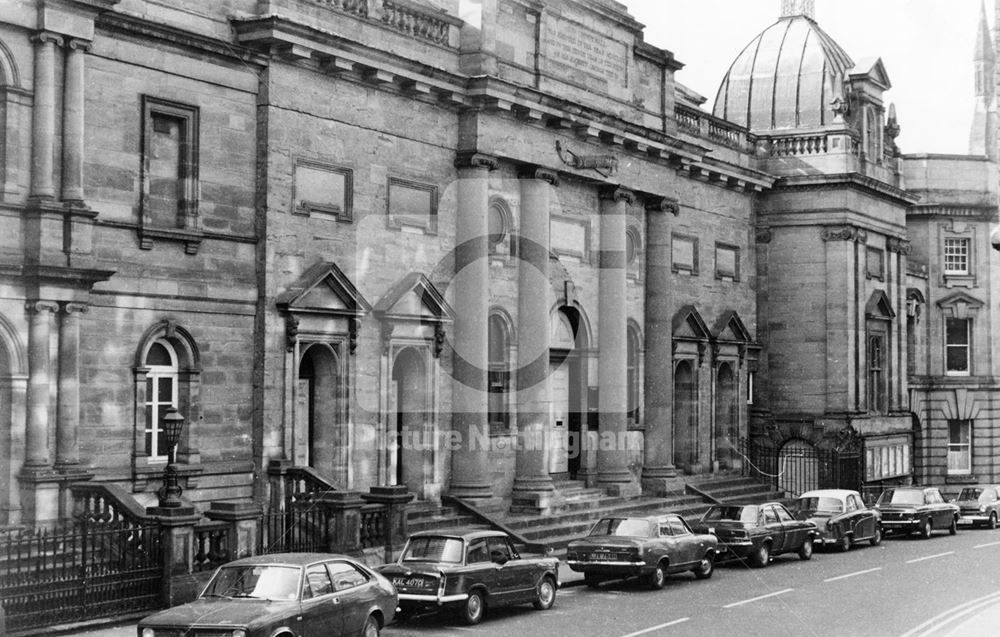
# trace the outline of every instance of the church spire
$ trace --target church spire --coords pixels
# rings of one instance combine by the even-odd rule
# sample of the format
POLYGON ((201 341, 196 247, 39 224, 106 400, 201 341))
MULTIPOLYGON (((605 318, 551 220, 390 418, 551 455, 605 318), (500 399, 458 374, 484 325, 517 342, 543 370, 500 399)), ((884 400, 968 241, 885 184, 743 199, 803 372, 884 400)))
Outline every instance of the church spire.
POLYGON ((815 0, 782 0, 781 9, 781 18, 787 17, 804 16, 815 21, 815 0))
MULTIPOLYGON (((985 0, 982 0, 976 42, 973 58, 975 90, 975 106, 970 135, 969 152, 973 154, 982 154, 997 159, 997 146, 996 142, 998 121, 995 101, 997 73, 995 61, 996 50, 987 19, 985 0)), ((1000 14, 1000 1, 997 5, 998 16, 1000 14)))

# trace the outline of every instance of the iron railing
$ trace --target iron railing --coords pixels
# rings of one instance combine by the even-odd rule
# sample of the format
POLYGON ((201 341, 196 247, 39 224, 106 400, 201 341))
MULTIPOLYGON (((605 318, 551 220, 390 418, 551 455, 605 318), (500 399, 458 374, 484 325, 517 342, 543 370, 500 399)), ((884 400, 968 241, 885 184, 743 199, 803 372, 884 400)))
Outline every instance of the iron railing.
POLYGON ((794 497, 808 490, 827 488, 839 488, 863 491, 864 467, 861 449, 818 448, 802 440, 786 441, 779 445, 769 439, 759 440, 744 440, 739 443, 740 452, 744 457, 743 474, 794 497))

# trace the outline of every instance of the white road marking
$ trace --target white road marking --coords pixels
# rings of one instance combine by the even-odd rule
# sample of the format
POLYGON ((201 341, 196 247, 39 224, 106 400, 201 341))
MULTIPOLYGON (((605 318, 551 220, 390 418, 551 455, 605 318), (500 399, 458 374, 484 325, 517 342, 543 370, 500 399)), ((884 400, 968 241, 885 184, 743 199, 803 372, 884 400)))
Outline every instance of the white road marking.
POLYGON ((625 635, 622 637, 634 637, 678 624, 688 621, 691 618, 685 617, 669 622, 625 635))
POLYGON ((772 597, 793 591, 794 589, 789 588, 783 590, 749 599, 733 603, 723 606, 723 608, 730 608, 739 606, 756 601, 772 597))
POLYGON ((909 560, 905 563, 909 564, 936 558, 954 554, 954 551, 950 551, 944 553, 918 558, 911 560, 909 560))
POLYGON ((839 576, 833 577, 823 580, 825 582, 830 582, 834 581, 848 578, 864 574, 882 570, 882 567, 878 567, 869 569, 851 573, 839 576))
POLYGON ((978 610, 982 607, 990 605, 1000 598, 1000 592, 996 592, 974 599, 956 606, 933 617, 905 633, 900 637, 914 637, 918 635, 931 635, 938 634, 939 629, 948 623, 978 610))
POLYGON ((992 542, 984 544, 974 546, 973 549, 978 549, 993 546, 1000 545, 1000 541, 996 541, 998 542, 992 542))

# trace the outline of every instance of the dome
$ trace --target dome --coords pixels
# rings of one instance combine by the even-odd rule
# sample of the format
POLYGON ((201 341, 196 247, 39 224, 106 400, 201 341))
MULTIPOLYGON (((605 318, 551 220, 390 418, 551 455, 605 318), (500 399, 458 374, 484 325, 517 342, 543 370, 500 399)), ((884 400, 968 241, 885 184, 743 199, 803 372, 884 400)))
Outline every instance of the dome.
POLYGON ((845 51, 809 17, 802 15, 781 18, 765 30, 744 48, 730 67, 720 86, 713 109, 714 115, 756 131, 820 126, 831 123, 834 115, 830 106, 834 86, 841 87, 845 73, 855 65, 845 51))

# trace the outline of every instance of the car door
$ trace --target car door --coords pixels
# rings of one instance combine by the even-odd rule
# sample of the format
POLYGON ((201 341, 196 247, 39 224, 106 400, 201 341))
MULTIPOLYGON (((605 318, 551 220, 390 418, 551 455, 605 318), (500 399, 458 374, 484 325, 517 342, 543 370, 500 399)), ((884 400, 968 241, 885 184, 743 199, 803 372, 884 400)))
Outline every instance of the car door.
POLYGON ((772 554, 777 554, 785 551, 786 539, 785 530, 773 505, 767 505, 762 508, 762 524, 767 534, 772 540, 772 554))
POLYGON ((467 592, 473 584, 480 583, 484 585, 487 591, 487 596, 494 601, 501 601, 500 588, 498 582, 500 565, 491 559, 490 552, 486 538, 478 538, 469 542, 466 551, 465 566, 462 570, 465 574, 466 588, 463 592, 467 592))
POLYGON ((497 588, 505 601, 509 603, 534 597, 535 581, 534 572, 537 568, 533 561, 522 558, 507 537, 496 536, 488 538, 488 543, 490 559, 499 566, 497 588))
POLYGON ((933 522, 934 528, 944 528, 950 525, 952 516, 949 508, 943 506, 944 502, 939 492, 935 489, 927 489, 925 492, 925 504, 928 505, 933 522))
POLYGON ((802 543, 806 532, 804 528, 804 523, 796 520, 784 506, 776 504, 773 507, 780 523, 782 527, 784 539, 782 547, 782 551, 792 551, 797 550, 802 543))
POLYGON ((698 542, 695 536, 679 516, 668 516, 667 521, 671 532, 671 536, 677 556, 676 561, 676 565, 687 567, 698 561, 700 557, 698 550, 698 542))
POLYGON ((856 541, 865 537, 865 526, 863 514, 859 507, 858 501, 854 498, 853 494, 847 494, 844 499, 845 512, 841 523, 845 532, 851 533, 854 540, 856 541))
POLYGON ((336 596, 329 573, 324 563, 310 565, 306 568, 301 597, 301 619, 302 633, 306 635, 337 634, 343 634, 344 630, 339 602, 336 596))
POLYGON ((333 585, 334 593, 333 604, 339 608, 343 634, 348 635, 360 633, 367 619, 369 609, 377 594, 369 576, 347 561, 335 561, 327 563, 327 569, 333 585))

